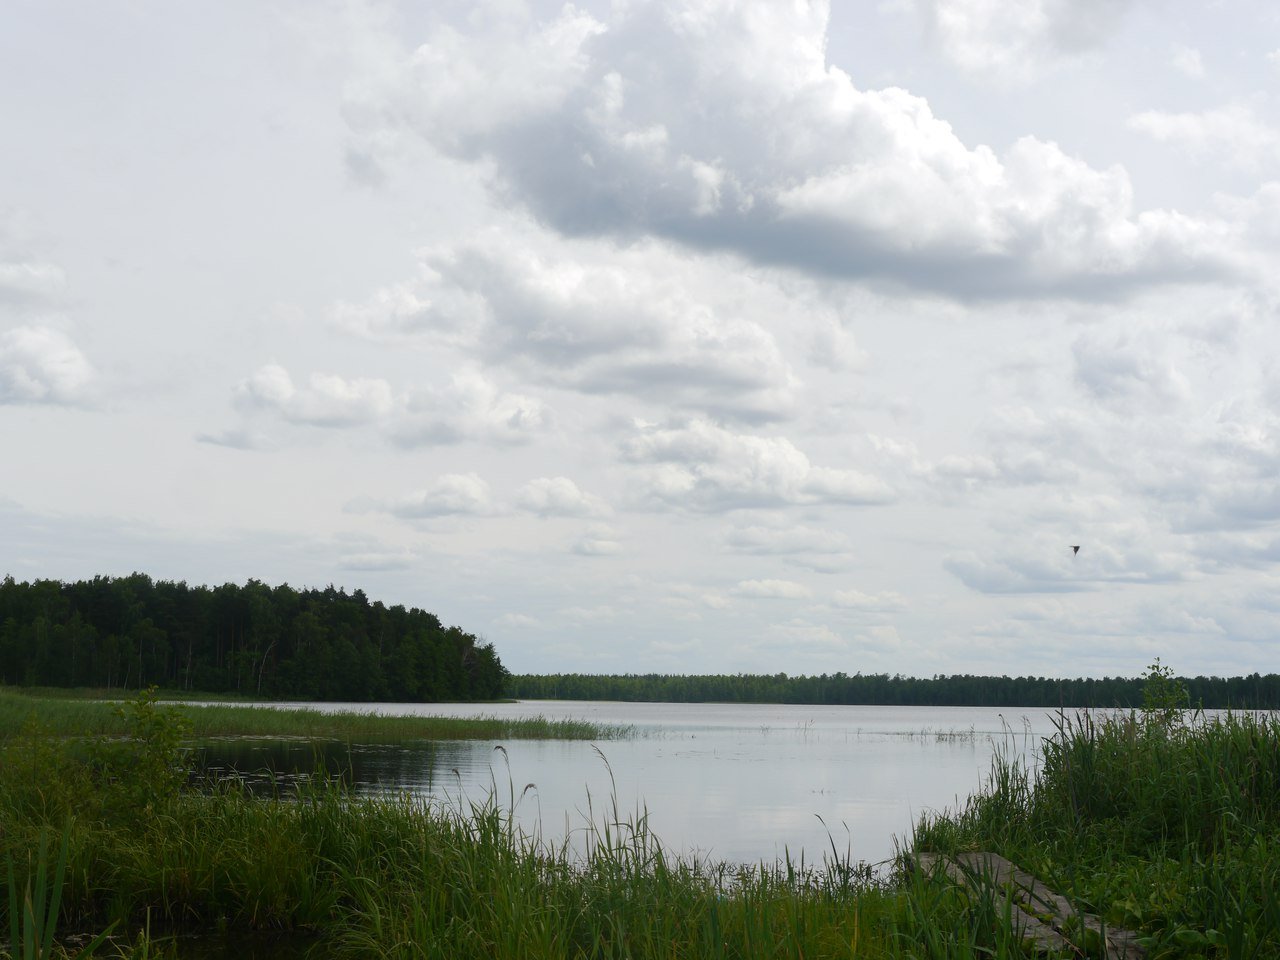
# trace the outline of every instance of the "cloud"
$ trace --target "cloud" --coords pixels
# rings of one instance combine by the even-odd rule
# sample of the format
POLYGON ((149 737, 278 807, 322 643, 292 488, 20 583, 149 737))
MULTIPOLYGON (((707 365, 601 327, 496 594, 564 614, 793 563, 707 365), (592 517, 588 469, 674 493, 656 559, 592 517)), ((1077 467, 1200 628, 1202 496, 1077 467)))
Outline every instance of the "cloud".
POLYGON ((395 516, 406 519, 421 519, 448 516, 489 516, 497 512, 488 484, 475 473, 442 475, 422 489, 391 504, 388 509, 395 516))
MULTIPOLYGON (((629 395, 730 417, 771 420, 789 413, 796 381, 766 323, 788 322, 840 328, 832 308, 804 301, 756 278, 723 273, 718 264, 694 263, 663 244, 650 243, 614 251, 593 243, 565 241, 544 230, 516 222, 501 231, 489 231, 475 240, 421 252, 422 266, 419 279, 377 292, 365 306, 340 308, 344 329, 375 339, 427 336, 544 384, 591 394, 629 395)), ((848 336, 830 335, 841 351, 833 362, 857 356, 848 336)))
POLYGON ((287 370, 278 364, 270 363, 262 367, 236 387, 236 402, 244 408, 268 410, 277 414, 290 423, 321 427, 351 427, 377 421, 391 412, 395 404, 390 384, 382 379, 358 378, 348 380, 336 375, 312 373, 306 386, 300 389, 295 386, 287 370))
POLYGON ((622 548, 618 532, 611 527, 604 525, 594 525, 585 532, 572 546, 572 552, 584 556, 612 556, 621 552, 622 548))
POLYGON ((844 591, 837 591, 832 596, 833 605, 844 609, 880 613, 906 609, 906 599, 894 591, 887 591, 875 594, 870 594, 851 589, 844 591))
POLYGON ((848 552, 851 545, 848 537, 840 531, 789 525, 771 526, 752 525, 735 527, 729 531, 725 538, 726 545, 738 552, 754 555, 779 555, 813 553, 820 554, 843 554, 848 552))
POLYGON ((1166 340, 1152 337, 1140 339, 1124 333, 1118 334, 1107 331, 1082 335, 1072 345, 1076 381, 1096 400, 1111 401, 1140 397, 1163 406, 1188 400, 1191 394, 1190 384, 1171 359, 1166 340))
POLYGON ((373 551, 346 553, 339 557, 338 564, 341 569, 360 571, 385 571, 411 569, 419 558, 412 552, 407 550, 373 551))
POLYGON ((538 626, 540 622, 537 618, 527 615, 519 613, 507 613, 498 617, 493 620, 494 625, 501 627, 526 628, 538 626))
POLYGON ((524 485, 518 492, 516 500, 519 507, 540 516, 577 517, 601 516, 609 512, 607 505, 596 497, 584 492, 568 477, 558 476, 537 478, 524 485))
POLYGON ((76 405, 88 403, 95 371, 82 352, 64 333, 48 327, 20 326, 0 333, 0 404, 47 404, 76 405))
POLYGON ((982 557, 971 551, 950 555, 943 562, 944 568, 971 589, 986 594, 1065 593, 1094 590, 1107 583, 1168 583, 1185 579, 1189 565, 1185 556, 1128 545, 1096 542, 1083 545, 1079 555, 1074 555, 1066 543, 1034 540, 1023 542, 1021 553, 996 557, 982 557))
MULTIPOLYGON (((384 431, 391 441, 402 447, 455 444, 467 441, 512 444, 524 443, 547 426, 551 417, 545 404, 536 398, 502 391, 490 380, 476 371, 464 369, 454 374, 446 384, 397 393, 385 379, 346 379, 337 375, 312 373, 305 388, 297 388, 286 368, 271 362, 235 387, 235 404, 248 414, 267 413, 294 425, 338 429, 372 426, 384 431)), ((201 441, 256 449, 255 431, 242 427, 215 434, 200 434, 201 441)))
POLYGON ((65 280, 64 272, 56 264, 34 261, 0 261, 0 304, 23 304, 48 300, 63 287, 65 280))
POLYGON ((1170 61, 1174 68, 1188 77, 1199 80, 1205 76, 1205 70, 1200 50, 1180 44, 1174 44, 1170 56, 1170 61))
POLYGON ((467 370, 455 374, 446 386, 409 392, 404 399, 390 428, 393 440, 406 447, 469 441, 484 441, 502 444, 518 444, 527 442, 547 427, 550 421, 550 411, 541 400, 522 394, 504 392, 479 372, 467 370))
POLYGON ((635 434, 623 442, 620 453, 625 461, 649 466, 641 478, 648 500, 703 511, 719 511, 740 508, 839 503, 863 505, 887 503, 894 498, 892 489, 878 478, 856 470, 813 466, 806 455, 784 437, 764 437, 734 433, 702 419, 667 429, 637 423, 635 434))
POLYGON ((1114 32, 1134 0, 1023 0, 1017 3, 1004 3, 999 0, 917 0, 929 28, 949 60, 967 72, 1015 80, 1029 80, 1061 62, 1102 45, 1114 32))
MULTIPOLYGON (((827 4, 731 4, 705 0, 618 5, 607 23, 567 6, 554 20, 527 23, 495 39, 444 25, 377 83, 360 84, 349 109, 365 131, 410 130, 445 154, 483 167, 499 199, 521 205, 565 236, 611 236, 627 243, 648 235, 827 276, 867 278, 969 296, 1096 295, 1099 290, 1216 275, 1228 269, 1218 228, 1166 210, 1135 212, 1130 182, 1123 168, 1094 169, 1051 143, 1024 136, 1001 155, 984 145, 969 149, 923 99, 900 89, 862 90, 826 59, 827 4)), ((1069 52, 1097 43, 1126 4, 1042 0, 1033 4, 936 4, 932 9, 989 36, 987 29, 1069 52), (1012 30, 989 14, 1030 6, 1032 22, 1012 30)))
POLYGON ((810 590, 803 585, 792 581, 773 579, 764 579, 760 580, 743 580, 730 590, 731 595, 745 598, 758 599, 806 599, 812 595, 810 590))
POLYGON ((1184 112, 1146 111, 1134 115, 1127 121, 1131 128, 1163 143, 1174 144, 1199 157, 1211 155, 1229 164, 1251 170, 1275 165, 1280 159, 1280 130, 1260 119, 1250 105, 1231 104, 1216 109, 1199 112, 1184 112))

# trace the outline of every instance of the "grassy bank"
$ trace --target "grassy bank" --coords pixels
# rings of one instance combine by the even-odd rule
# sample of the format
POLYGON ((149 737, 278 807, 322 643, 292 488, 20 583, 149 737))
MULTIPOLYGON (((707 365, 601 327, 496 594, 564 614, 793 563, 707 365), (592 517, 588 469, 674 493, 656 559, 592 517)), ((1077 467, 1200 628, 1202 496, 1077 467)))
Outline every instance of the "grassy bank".
MULTIPOLYGON (((181 717, 151 703, 138 703, 125 719, 132 735, 71 752, 66 739, 29 731, 0 743, 0 852, 11 857, 21 889, 43 836, 68 839, 59 929, 97 931, 116 921, 137 954, 138 932, 149 919, 154 931, 279 930, 303 935, 317 956, 503 958, 1014 958, 1028 955, 1001 923, 1007 903, 970 897, 941 880, 906 871, 876 878, 834 850, 821 864, 717 865, 670 856, 648 829, 644 812, 617 811, 607 798, 593 798, 595 814, 576 826, 583 860, 550 839, 524 837, 514 826, 510 808, 523 800, 515 784, 477 805, 439 807, 409 798, 355 798, 321 782, 284 797, 261 800, 229 787, 194 793, 181 785, 181 717)), ((1275 896, 1280 875, 1280 721, 1265 717, 1227 717, 1209 723, 1158 702, 1147 711, 1099 722, 1063 716, 1057 736, 1044 744, 1039 770, 998 760, 989 789, 956 814, 926 818, 914 838, 918 847, 950 851, 990 848, 1029 868, 1093 912, 1144 933, 1151 958, 1265 958, 1280 955, 1280 925, 1275 896)))
POLYGON ((1170 708, 1095 720, 1086 717, 1060 716, 1057 734, 1045 742, 1039 771, 999 758, 988 789, 955 815, 927 817, 917 830, 916 846, 939 851, 992 850, 1022 865, 1076 903, 1110 923, 1145 933, 1151 957, 1219 957, 1243 960, 1280 957, 1280 719, 1275 715, 1229 715, 1211 719, 1170 708))
MULTIPOLYGON (((491 739, 550 739, 603 740, 623 738, 635 734, 629 726, 600 724, 571 719, 474 717, 476 718, 387 716, 371 712, 340 713, 314 709, 291 709, 229 704, 176 704, 171 709, 188 721, 191 737, 246 736, 323 738, 365 743, 403 742, 408 740, 491 739)), ((34 718, 45 731, 69 736, 88 735, 120 736, 128 730, 117 703, 76 698, 35 696, 0 688, 0 738, 16 734, 34 718)))

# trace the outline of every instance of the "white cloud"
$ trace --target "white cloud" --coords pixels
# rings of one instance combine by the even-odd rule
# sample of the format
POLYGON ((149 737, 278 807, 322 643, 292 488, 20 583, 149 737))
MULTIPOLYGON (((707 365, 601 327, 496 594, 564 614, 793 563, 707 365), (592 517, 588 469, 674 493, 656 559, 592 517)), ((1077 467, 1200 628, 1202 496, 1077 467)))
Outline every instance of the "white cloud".
POLYGON ((787 524, 775 526, 752 525, 734 527, 726 534, 725 541, 730 548, 743 553, 758 555, 778 555, 812 553, 823 554, 840 554, 848 552, 851 545, 848 537, 840 531, 787 524))
POLYGON ((638 424, 634 435, 622 443, 622 456, 632 463, 650 465, 641 478, 650 500, 698 510, 715 511, 747 507, 762 507, 827 503, 878 504, 893 500, 892 488, 878 478, 856 470, 817 467, 785 437, 763 437, 734 433, 702 419, 668 429, 638 424))
POLYGON ((619 534, 615 529, 606 525, 593 525, 574 543, 571 549, 574 553, 584 556, 612 556, 620 553, 622 549, 619 534))
POLYGON ((503 627, 522 628, 526 628, 538 626, 540 622, 537 618, 525 614, 517 613, 507 613, 496 618, 492 621, 496 626, 503 627))
POLYGON ((278 364, 270 363, 260 368, 236 387, 236 402, 245 408, 270 410, 291 423, 322 427, 351 427, 376 421, 390 413, 396 403, 387 380, 375 378, 345 379, 337 375, 312 373, 306 386, 300 389, 295 386, 287 370, 278 364))
POLYGON ((442 475, 422 489, 391 504, 388 511, 396 516, 407 519, 418 519, 460 515, 465 516, 485 516, 494 514, 497 510, 487 483, 475 473, 442 475))
POLYGON ((48 299, 63 287, 65 280, 64 272, 57 265, 38 261, 0 261, 0 303, 21 303, 48 299))
POLYGON ((1129 118, 1129 126, 1163 143, 1175 144, 1198 156, 1211 155, 1228 163, 1250 169, 1275 164, 1280 158, 1280 130, 1259 118, 1251 105, 1232 104, 1215 109, 1199 112, 1144 111, 1129 118))
POLYGON ((1097 332, 1080 336, 1072 346, 1076 380, 1095 399, 1106 401, 1126 400, 1136 398, 1165 407, 1189 399, 1191 395, 1190 385, 1170 356, 1166 338, 1135 338, 1129 335, 1097 332))
POLYGON ((1205 77, 1205 70, 1201 53, 1198 49, 1180 44, 1174 44, 1169 60, 1176 70, 1193 79, 1199 79, 1205 77))
MULTIPOLYGON (((1127 173, 1120 167, 1097 171, 1052 143, 1024 136, 1002 155, 985 146, 969 149, 923 99, 900 89, 862 90, 826 59, 827 4, 738 4, 671 0, 665 3, 617 6, 609 23, 594 21, 569 7, 554 21, 528 24, 521 39, 468 36, 442 26, 379 87, 363 87, 356 112, 414 132, 448 155, 485 165, 501 198, 522 201, 541 220, 567 235, 660 236, 697 248, 733 250, 761 263, 782 264, 825 276, 871 277, 952 292, 995 295, 1080 294, 1094 284, 1142 284, 1224 270, 1222 238, 1213 227, 1167 211, 1135 212, 1127 173), (479 89, 439 81, 440 76, 472 77, 479 89), (533 63, 530 49, 549 59, 533 63)), ((1097 43, 1124 5, 1101 1, 1040 0, 1035 4, 937 4, 934 12, 987 34, 988 28, 1067 52, 1097 43), (1031 21, 1009 29, 994 12, 1026 10, 1031 21)))
POLYGON ((524 485, 517 493, 516 502, 520 508, 544 517, 585 517, 602 516, 609 512, 608 506, 598 498, 584 492, 570 478, 558 476, 537 478, 524 485))
POLYGON ((921 10, 948 59, 965 71, 1013 80, 1028 80, 1045 72, 1058 63, 1103 44, 1114 31, 1134 0, 1024 0, 1010 4, 997 0, 917 0, 921 10))
MULTIPOLYGON (((772 284, 747 276, 727 276, 713 264, 695 262, 660 243, 637 245, 624 250, 602 249, 598 244, 567 241, 532 226, 513 222, 508 230, 490 231, 474 240, 422 252, 423 267, 418 280, 378 292, 366 306, 343 307, 350 331, 374 338, 428 336, 544 384, 597 395, 629 395, 733 417, 770 420, 789 413, 796 381, 768 327, 794 318, 799 323, 839 327, 831 309, 785 295, 772 284)), ((845 337, 840 344, 846 356, 856 351, 845 337)))
POLYGON ((812 594, 808 588, 798 582, 776 579, 762 579, 758 580, 742 580, 729 593, 739 597, 757 599, 808 599, 812 594))
MULTIPOLYGON (((234 395, 237 406, 248 413, 267 412, 291 424, 325 428, 372 426, 384 431, 393 442, 404 447, 460 443, 466 441, 511 444, 524 443, 547 427, 551 416, 545 404, 536 398, 502 391, 484 375, 466 368, 452 375, 446 384, 397 393, 385 379, 345 378, 336 375, 312 373, 306 387, 297 388, 286 368, 271 362, 237 385, 234 395)), ((200 440, 232 446, 255 447, 255 432, 244 427, 217 434, 201 434, 200 440)))
POLYGON ((0 333, 0 404, 80 404, 88 401, 95 371, 84 355, 66 335, 57 330, 46 327, 21 326, 0 333))
POLYGON ((886 591, 874 594, 870 594, 854 589, 843 591, 837 591, 832 596, 833 605, 846 609, 877 613, 901 610, 906 607, 906 599, 895 591, 886 591))
POLYGON ((410 550, 379 550, 372 551, 345 553, 340 556, 337 564, 343 569, 361 571, 380 571, 403 570, 412 568, 419 558, 410 550))
POLYGON ((527 442, 546 428, 550 421, 550 410, 541 400, 522 394, 503 392, 488 378, 474 370, 464 370, 454 375, 446 386, 413 391, 405 397, 390 428, 394 440, 405 447, 473 441, 515 444, 527 442))

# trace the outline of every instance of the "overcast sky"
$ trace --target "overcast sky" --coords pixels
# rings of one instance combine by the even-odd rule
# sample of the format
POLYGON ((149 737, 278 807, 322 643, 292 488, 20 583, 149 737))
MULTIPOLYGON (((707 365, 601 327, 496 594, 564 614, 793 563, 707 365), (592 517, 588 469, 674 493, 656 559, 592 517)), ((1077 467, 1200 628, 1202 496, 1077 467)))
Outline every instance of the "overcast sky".
POLYGON ((1156 656, 1182 674, 1280 671, 1280 11, 1271 0, 982 0, 587 2, 225 2, 9 0, 0 26, 0 575, 69 580, 142 571, 158 579, 362 588, 373 599, 422 607, 493 642, 512 671, 1137 675, 1156 656))

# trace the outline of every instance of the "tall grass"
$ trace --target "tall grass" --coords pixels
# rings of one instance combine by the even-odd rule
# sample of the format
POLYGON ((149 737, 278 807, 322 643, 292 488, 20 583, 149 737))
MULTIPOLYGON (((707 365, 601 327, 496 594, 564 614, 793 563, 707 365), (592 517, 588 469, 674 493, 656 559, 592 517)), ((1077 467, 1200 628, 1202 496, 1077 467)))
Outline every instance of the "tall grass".
POLYGON ((1059 715, 1056 734, 1044 741, 1038 771, 1006 756, 998 756, 987 788, 956 815, 926 817, 917 828, 915 844, 929 850, 991 849, 1019 863, 1108 922, 1144 932, 1155 956, 1280 957, 1280 718, 1274 715, 1230 714, 1212 718, 1180 711, 1153 710, 1105 717, 1059 715))
MULTIPOLYGON (((529 739, 606 740, 636 736, 635 728, 627 725, 601 724, 574 719, 470 717, 387 716, 370 711, 351 713, 302 708, 284 709, 257 706, 217 704, 181 705, 171 707, 189 720, 192 737, 245 736, 323 738, 365 743, 401 742, 406 740, 529 739)), ((119 714, 119 704, 112 702, 30 696, 0 689, 0 738, 16 734, 34 719, 46 731, 69 735, 122 735, 128 726, 119 714)))

